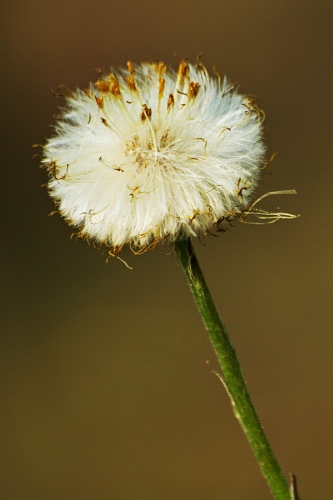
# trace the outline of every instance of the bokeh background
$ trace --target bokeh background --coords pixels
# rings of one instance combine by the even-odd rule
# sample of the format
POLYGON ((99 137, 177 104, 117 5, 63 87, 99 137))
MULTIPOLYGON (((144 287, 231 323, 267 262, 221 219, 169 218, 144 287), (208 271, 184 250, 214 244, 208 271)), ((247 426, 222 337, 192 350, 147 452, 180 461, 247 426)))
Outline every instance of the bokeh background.
POLYGON ((8 500, 81 499, 192 499, 261 500, 271 498, 247 443, 234 418, 224 388, 205 363, 217 368, 214 355, 180 268, 166 245, 140 258, 125 251, 123 255, 134 268, 131 272, 115 258, 105 264, 105 255, 70 237, 72 231, 58 216, 48 217, 53 207, 42 184, 48 179, 33 154, 32 144, 44 142, 61 101, 50 92, 61 83, 71 88, 85 86, 98 75, 94 69, 125 65, 127 61, 161 59, 176 67, 179 55, 194 60, 202 51, 207 68, 215 66, 245 93, 257 94, 266 113, 268 153, 279 152, 267 171, 258 192, 295 188, 299 195, 267 200, 266 207, 301 214, 301 218, 265 226, 239 225, 219 238, 208 238, 205 246, 195 245, 220 313, 241 359, 250 390, 273 447, 285 472, 296 473, 302 500, 333 498, 333 448, 332 185, 332 47, 333 3, 329 1, 205 0, 140 1, 4 0, 1 10, 1 146, 2 223, 1 268, 2 299, 0 364, 1 382, 0 497, 8 500))

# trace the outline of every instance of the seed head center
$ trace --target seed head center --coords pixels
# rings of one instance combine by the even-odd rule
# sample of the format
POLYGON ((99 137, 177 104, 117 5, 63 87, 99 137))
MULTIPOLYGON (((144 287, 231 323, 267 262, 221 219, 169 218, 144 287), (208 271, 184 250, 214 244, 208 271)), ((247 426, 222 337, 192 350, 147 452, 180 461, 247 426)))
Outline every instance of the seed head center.
POLYGON ((160 140, 156 142, 156 135, 153 141, 151 137, 147 138, 141 138, 137 135, 136 135, 126 142, 125 149, 125 155, 135 163, 139 169, 144 169, 148 167, 157 167, 166 161, 167 150, 172 146, 169 139, 168 133, 164 133, 160 140))

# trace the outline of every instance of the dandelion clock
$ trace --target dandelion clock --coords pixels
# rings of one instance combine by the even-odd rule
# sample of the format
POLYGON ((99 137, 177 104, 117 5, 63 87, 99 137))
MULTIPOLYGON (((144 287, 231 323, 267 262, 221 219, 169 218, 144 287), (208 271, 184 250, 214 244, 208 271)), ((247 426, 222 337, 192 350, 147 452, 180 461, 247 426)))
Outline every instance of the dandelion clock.
POLYGON ((263 126, 264 115, 253 96, 244 96, 214 71, 211 75, 199 60, 195 65, 182 60, 176 72, 160 61, 139 64, 127 63, 127 68, 103 74, 85 90, 66 91, 66 103, 54 128, 54 134, 43 147, 42 163, 49 172, 48 190, 58 210, 68 224, 77 228, 79 236, 107 248, 110 256, 118 256, 127 244, 135 254, 151 250, 164 241, 169 242, 183 268, 210 337, 222 370, 220 377, 231 400, 233 410, 247 437, 263 474, 276 499, 297 499, 295 478, 291 476, 290 484, 285 478, 265 435, 248 393, 236 354, 218 314, 193 250, 191 239, 223 230, 226 222, 236 219, 245 220, 249 214, 272 222, 280 218, 293 217, 288 214, 270 214, 257 208, 254 193, 263 169, 266 165, 263 126))

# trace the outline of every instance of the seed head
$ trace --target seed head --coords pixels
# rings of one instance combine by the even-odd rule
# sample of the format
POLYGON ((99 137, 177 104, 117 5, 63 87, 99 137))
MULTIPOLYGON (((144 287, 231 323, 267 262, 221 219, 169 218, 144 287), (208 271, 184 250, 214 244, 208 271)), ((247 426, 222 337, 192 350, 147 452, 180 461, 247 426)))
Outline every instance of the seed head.
POLYGON ((43 164, 47 167, 50 177, 48 186, 50 194, 68 223, 79 228, 80 236, 108 246, 111 253, 117 254, 126 243, 136 252, 147 251, 165 238, 172 242, 178 238, 204 235, 220 227, 222 222, 235 214, 239 214, 249 206, 264 163, 264 148, 262 138, 262 126, 263 114, 252 97, 240 95, 227 81, 215 76, 211 77, 202 64, 195 66, 181 60, 177 74, 168 68, 163 62, 156 61, 136 66, 130 61, 126 69, 102 76, 85 91, 77 90, 66 96, 66 106, 55 128, 55 135, 48 140, 43 150, 43 164))

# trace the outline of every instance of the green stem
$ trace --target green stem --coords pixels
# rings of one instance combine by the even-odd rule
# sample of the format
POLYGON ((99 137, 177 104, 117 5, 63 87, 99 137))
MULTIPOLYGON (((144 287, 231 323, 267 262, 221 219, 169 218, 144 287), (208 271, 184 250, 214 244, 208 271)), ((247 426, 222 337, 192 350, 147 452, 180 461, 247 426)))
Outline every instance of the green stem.
POLYGON ((275 499, 280 500, 295 500, 295 495, 291 491, 264 432, 249 395, 235 350, 231 343, 225 328, 221 321, 194 252, 190 239, 186 240, 178 240, 175 244, 175 251, 182 266, 197 305, 209 334, 224 376, 221 378, 231 400, 233 410, 245 433, 256 458, 260 468, 275 499))

